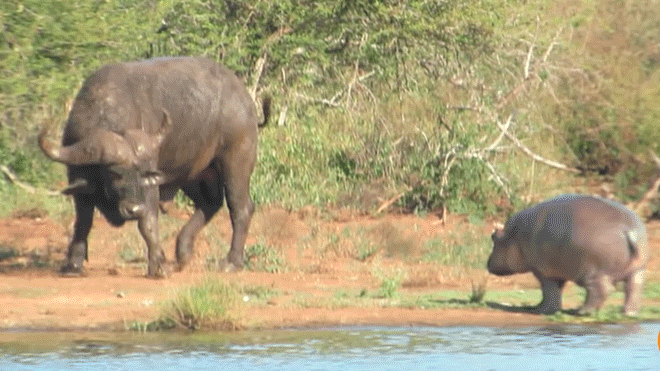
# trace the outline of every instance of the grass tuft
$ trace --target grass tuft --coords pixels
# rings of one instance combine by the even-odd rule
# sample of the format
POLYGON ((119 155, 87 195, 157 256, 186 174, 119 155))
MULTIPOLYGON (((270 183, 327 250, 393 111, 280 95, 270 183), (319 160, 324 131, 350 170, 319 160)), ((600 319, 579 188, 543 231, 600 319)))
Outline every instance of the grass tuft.
POLYGON ((173 324, 177 327, 194 330, 203 329, 226 330, 234 330, 242 327, 241 308, 239 294, 234 288, 220 280, 208 277, 199 284, 181 289, 176 294, 174 298, 168 301, 163 305, 161 315, 158 321, 163 324, 173 324))

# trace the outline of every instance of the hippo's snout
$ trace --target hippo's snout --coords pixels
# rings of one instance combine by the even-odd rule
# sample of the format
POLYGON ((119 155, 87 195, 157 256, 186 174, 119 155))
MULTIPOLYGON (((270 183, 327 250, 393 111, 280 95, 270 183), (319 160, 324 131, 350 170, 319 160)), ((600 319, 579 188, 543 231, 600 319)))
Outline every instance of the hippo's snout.
POLYGON ((499 259, 494 259, 493 255, 491 255, 488 260, 487 265, 487 269, 489 273, 500 276, 511 275, 516 273, 511 269, 495 262, 499 259))

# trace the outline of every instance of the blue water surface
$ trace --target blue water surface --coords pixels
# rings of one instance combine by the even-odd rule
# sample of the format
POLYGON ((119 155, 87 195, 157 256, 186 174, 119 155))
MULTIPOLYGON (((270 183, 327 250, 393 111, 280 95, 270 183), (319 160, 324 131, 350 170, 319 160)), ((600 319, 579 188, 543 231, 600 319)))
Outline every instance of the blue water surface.
POLYGON ((528 328, 464 327, 434 328, 430 327, 363 327, 245 332, 235 334, 217 333, 104 334, 100 333, 0 333, 0 370, 197 370, 220 369, 263 370, 443 370, 660 370, 660 353, 657 342, 660 324, 635 324, 592 326, 564 325, 528 328))

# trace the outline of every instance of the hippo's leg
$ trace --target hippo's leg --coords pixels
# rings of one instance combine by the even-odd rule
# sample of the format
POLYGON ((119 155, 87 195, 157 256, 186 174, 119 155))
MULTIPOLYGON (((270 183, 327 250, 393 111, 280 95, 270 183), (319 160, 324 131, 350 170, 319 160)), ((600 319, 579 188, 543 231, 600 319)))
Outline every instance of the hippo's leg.
POLYGON ((537 309, 538 313, 543 314, 552 314, 562 309, 562 291, 566 281, 561 279, 551 279, 537 276, 541 284, 543 297, 541 302, 537 309))
POLYGON ((625 297, 624 312, 626 315, 633 316, 637 314, 639 310, 640 302, 642 295, 642 291, 644 280, 644 275, 645 271, 643 269, 632 273, 626 280, 625 285, 625 297))
POLYGON ((608 275, 594 275, 585 280, 586 298, 584 305, 578 310, 578 314, 590 314, 601 308, 609 293, 611 284, 608 275))

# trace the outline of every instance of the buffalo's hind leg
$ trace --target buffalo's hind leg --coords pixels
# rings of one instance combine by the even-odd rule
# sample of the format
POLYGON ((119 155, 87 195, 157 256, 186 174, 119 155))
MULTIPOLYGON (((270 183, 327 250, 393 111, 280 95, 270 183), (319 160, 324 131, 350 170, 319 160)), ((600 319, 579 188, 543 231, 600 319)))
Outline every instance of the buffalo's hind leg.
POLYGON ((75 218, 73 236, 70 244, 68 247, 67 257, 65 262, 61 267, 60 272, 65 275, 78 275, 82 273, 83 261, 88 259, 88 244, 87 240, 93 223, 94 209, 93 194, 78 193, 73 196, 76 214, 75 218))
POLYGON ((229 209, 233 231, 230 249, 227 256, 227 264, 224 271, 229 271, 241 269, 244 264, 244 248, 250 223, 254 209, 254 205, 249 193, 250 182, 250 178, 256 159, 256 151, 251 149, 239 156, 233 158, 226 158, 224 164, 223 169, 226 179, 226 185, 225 189, 227 204, 229 209))
POLYGON ((211 219, 223 205, 224 191, 222 177, 214 165, 200 173, 201 180, 194 185, 188 186, 183 189, 184 193, 194 202, 196 208, 194 213, 178 234, 176 246, 177 269, 182 270, 192 257, 195 236, 211 219))

